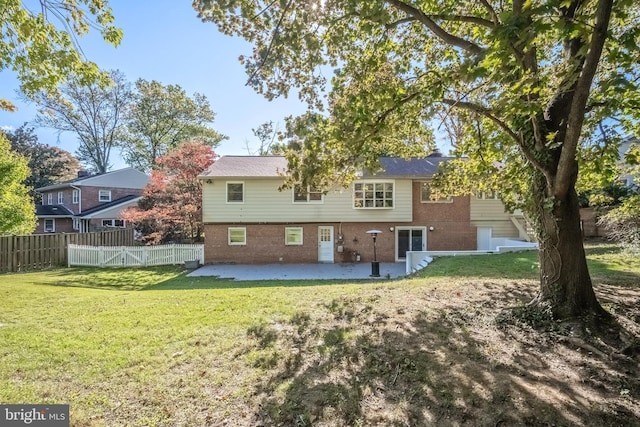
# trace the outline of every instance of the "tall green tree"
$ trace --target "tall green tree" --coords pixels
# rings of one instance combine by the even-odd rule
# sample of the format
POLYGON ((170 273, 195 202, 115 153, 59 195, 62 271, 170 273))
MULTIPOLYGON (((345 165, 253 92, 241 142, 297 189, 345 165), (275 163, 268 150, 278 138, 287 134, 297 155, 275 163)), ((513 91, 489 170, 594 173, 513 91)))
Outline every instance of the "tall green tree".
POLYGON ((606 315, 595 296, 587 265, 581 237, 578 199, 575 188, 581 156, 596 144, 598 124, 612 117, 615 125, 629 130, 636 125, 640 109, 640 25, 640 5, 630 0, 515 0, 510 2, 490 0, 389 0, 261 1, 239 0, 224 1, 196 0, 193 5, 203 20, 214 22, 223 33, 244 37, 254 45, 252 56, 241 57, 249 75, 248 83, 269 98, 287 94, 294 86, 313 109, 327 108, 329 114, 308 124, 302 149, 290 158, 290 166, 302 180, 310 172, 325 177, 359 167, 375 168, 379 153, 405 154, 430 140, 428 126, 437 111, 455 115, 464 123, 466 138, 456 146, 456 154, 469 158, 452 166, 447 181, 458 191, 468 191, 475 186, 490 185, 504 191, 509 207, 522 206, 536 227, 540 245, 540 292, 531 305, 561 318, 589 315, 606 315), (327 97, 322 97, 327 90, 327 68, 335 69, 327 97))
POLYGON ((135 93, 128 113, 127 130, 123 151, 124 159, 128 164, 141 170, 148 171, 154 168, 157 158, 165 155, 182 143, 195 138, 211 146, 215 146, 226 137, 212 129, 211 125, 215 119, 215 115, 206 96, 195 92, 191 98, 180 85, 164 85, 156 81, 148 81, 140 79, 135 82, 135 93))
POLYGON ((11 150, 11 146, 9 141, 1 131, 0 133, 0 234, 27 234, 33 232, 36 226, 36 219, 34 206, 29 195, 29 189, 24 183, 29 174, 27 160, 11 150))
POLYGON ((63 181, 75 178, 80 167, 79 161, 68 152, 58 147, 48 145, 39 142, 33 128, 24 125, 12 132, 6 132, 6 136, 10 142, 12 150, 27 159, 30 173, 24 183, 30 190, 30 194, 36 203, 38 201, 35 189, 63 181))
POLYGON ((41 92, 33 96, 39 107, 39 113, 36 119, 38 125, 52 128, 62 132, 72 132, 78 137, 79 144, 76 154, 77 158, 92 170, 98 173, 106 173, 111 166, 110 159, 112 150, 121 145, 124 135, 125 115, 132 96, 130 85, 127 81, 123 73, 117 70, 109 71, 109 83, 105 85, 98 83, 87 84, 80 80, 75 79, 70 81, 61 88, 59 92, 51 93, 41 92))
MULTIPOLYGON (((9 69, 16 72, 21 85, 20 90, 29 97, 41 91, 52 92, 71 75, 77 75, 85 82, 92 82, 105 77, 99 70, 96 64, 85 59, 78 47, 77 38, 86 35, 91 28, 98 30, 106 42, 117 47, 122 37, 122 31, 114 25, 114 18, 107 0, 90 0, 40 1, 30 5, 26 2, 18 0, 3 0, 0 5, 0 70, 9 69)), ((0 109, 13 111, 16 107, 5 99, 0 98, 0 109)))

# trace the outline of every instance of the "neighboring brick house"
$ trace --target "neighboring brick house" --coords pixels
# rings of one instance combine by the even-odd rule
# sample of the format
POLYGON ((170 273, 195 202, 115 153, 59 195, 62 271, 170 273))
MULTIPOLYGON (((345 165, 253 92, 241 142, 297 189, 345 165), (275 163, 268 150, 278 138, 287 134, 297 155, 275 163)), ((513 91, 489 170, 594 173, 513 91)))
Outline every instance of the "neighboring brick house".
POLYGON ((36 206, 36 214, 38 218, 38 224, 35 233, 86 232, 106 229, 112 227, 126 227, 125 222, 120 219, 120 212, 128 207, 136 205, 149 179, 147 175, 133 168, 127 168, 96 175, 89 175, 81 171, 76 179, 35 189, 42 195, 42 204, 36 206))
POLYGON ((381 231, 376 243, 378 261, 391 262, 404 260, 407 250, 465 250, 488 249, 494 238, 524 238, 518 217, 507 213, 500 199, 486 195, 440 198, 429 186, 430 179, 446 157, 432 157, 408 160, 392 158, 380 159, 384 170, 374 175, 365 175, 346 188, 333 189, 324 194, 308 189, 277 190, 283 182, 282 172, 287 168, 286 158, 277 156, 226 156, 217 160, 200 178, 203 184, 203 216, 205 235, 205 262, 270 263, 277 262, 298 263, 372 261, 373 245, 368 230, 376 229, 381 231))

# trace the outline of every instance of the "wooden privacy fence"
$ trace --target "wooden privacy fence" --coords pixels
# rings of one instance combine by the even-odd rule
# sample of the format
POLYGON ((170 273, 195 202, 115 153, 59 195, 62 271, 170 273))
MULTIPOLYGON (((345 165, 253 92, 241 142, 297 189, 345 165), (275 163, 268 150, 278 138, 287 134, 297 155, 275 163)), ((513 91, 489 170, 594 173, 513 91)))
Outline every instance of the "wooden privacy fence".
POLYGON ((95 246, 69 245, 68 250, 68 266, 76 266, 115 267, 149 266, 181 264, 187 261, 198 261, 200 265, 204 263, 204 244, 175 244, 173 245, 151 246, 121 246, 117 247, 95 246))
POLYGON ((22 235, 0 236, 0 273, 36 270, 57 266, 67 266, 67 246, 73 244, 115 246, 134 245, 133 229, 119 229, 119 230, 84 233, 63 233, 22 235))

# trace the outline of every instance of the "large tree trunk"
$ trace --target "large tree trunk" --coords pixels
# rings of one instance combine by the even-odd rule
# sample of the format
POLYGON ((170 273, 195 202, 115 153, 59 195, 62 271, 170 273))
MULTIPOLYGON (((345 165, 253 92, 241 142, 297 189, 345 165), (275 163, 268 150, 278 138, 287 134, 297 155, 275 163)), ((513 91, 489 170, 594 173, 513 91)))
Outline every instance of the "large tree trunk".
MULTIPOLYGON (((587 266, 580 223, 579 206, 577 194, 573 186, 564 200, 555 200, 553 207, 545 206, 544 190, 536 193, 540 195, 535 213, 538 221, 539 254, 540 272, 540 291, 537 297, 531 303, 541 308, 549 308, 556 319, 563 319, 594 316, 607 316, 607 312, 602 308, 596 298, 587 266)), ((543 185, 544 180, 540 179, 539 183, 543 185)))

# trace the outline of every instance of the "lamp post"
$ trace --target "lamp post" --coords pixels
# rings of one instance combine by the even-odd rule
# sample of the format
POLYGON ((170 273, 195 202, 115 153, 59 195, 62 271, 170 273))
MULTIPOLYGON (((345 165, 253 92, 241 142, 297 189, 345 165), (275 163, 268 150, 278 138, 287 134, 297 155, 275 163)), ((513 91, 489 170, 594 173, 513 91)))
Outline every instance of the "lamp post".
POLYGON ((379 262, 377 261, 376 246, 376 241, 377 235, 381 233, 381 231, 377 230, 373 229, 375 230, 370 230, 366 233, 371 235, 373 240, 373 260, 371 264, 371 273, 370 277, 380 277, 379 262))

